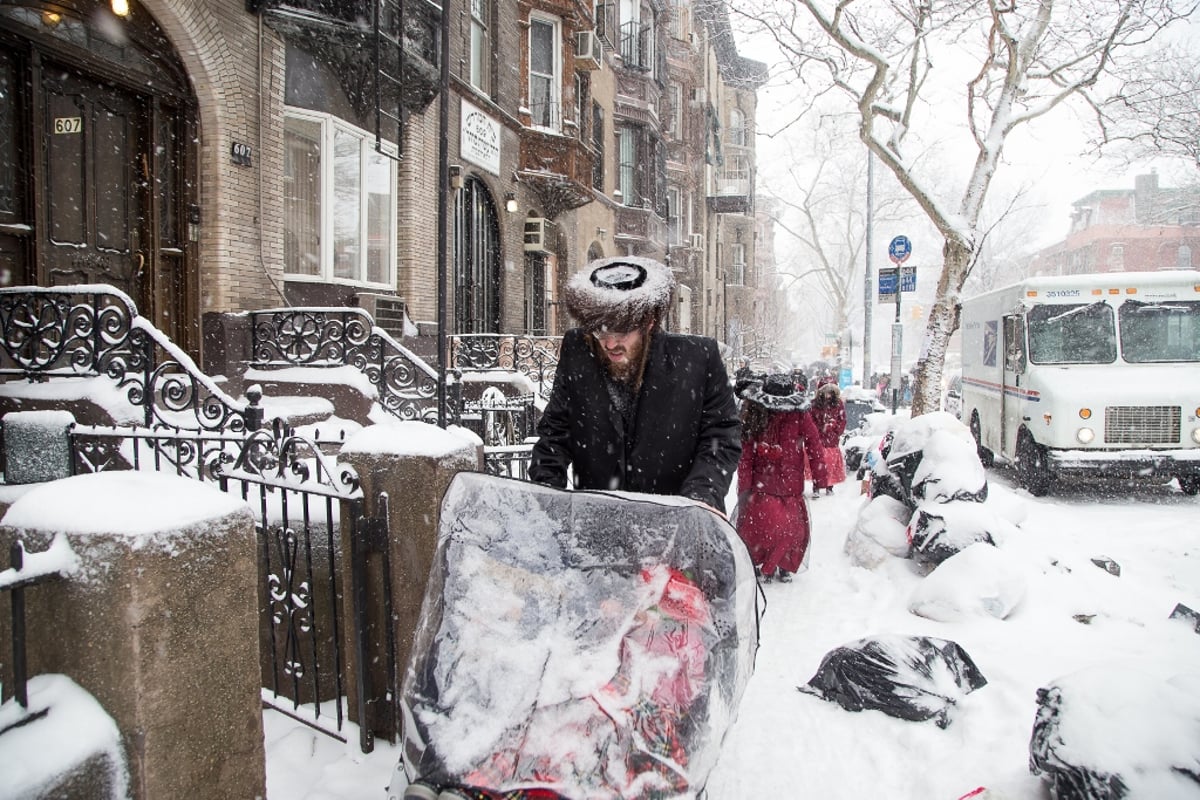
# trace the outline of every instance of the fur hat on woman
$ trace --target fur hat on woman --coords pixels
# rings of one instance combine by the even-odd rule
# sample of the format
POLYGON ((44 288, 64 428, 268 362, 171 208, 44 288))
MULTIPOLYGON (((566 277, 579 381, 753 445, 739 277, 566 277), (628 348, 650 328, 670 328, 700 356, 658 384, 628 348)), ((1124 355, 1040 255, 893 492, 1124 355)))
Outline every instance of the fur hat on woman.
POLYGON ((669 308, 675 284, 670 268, 652 259, 626 256, 601 259, 591 262, 569 279, 564 293, 567 310, 585 330, 621 333, 632 331, 652 321, 661 322, 669 308))
POLYGON ((783 373, 776 373, 767 376, 762 383, 751 387, 747 390, 744 396, 746 400, 760 405, 770 411, 804 411, 809 409, 809 402, 806 396, 795 389, 795 385, 791 376, 783 373))

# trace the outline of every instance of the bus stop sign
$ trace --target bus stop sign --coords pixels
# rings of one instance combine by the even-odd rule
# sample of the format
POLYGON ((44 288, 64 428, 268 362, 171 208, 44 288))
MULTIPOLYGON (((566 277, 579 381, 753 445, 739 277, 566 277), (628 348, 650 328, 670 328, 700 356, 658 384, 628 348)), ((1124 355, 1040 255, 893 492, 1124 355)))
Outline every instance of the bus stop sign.
POLYGON ((893 263, 900 264, 907 260, 911 254, 912 248, 909 240, 905 235, 900 235, 893 238, 889 245, 889 258, 893 263))

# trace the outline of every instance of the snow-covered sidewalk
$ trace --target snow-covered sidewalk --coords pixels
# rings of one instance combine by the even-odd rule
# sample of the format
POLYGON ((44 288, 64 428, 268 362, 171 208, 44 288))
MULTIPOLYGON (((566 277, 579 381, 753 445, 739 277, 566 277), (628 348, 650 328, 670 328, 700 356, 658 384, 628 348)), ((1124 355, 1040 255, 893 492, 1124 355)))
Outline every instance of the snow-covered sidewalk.
MULTIPOLYGON (((833 496, 813 501, 814 537, 809 569, 791 583, 765 586, 767 604, 755 672, 706 793, 710 800, 741 800, 748 797, 817 797, 830 800, 876 797, 955 800, 983 786, 992 800, 1047 796, 1028 768, 1036 689, 1055 679, 1091 665, 1119 662, 1164 676, 1200 666, 1200 636, 1184 621, 1167 619, 1177 603, 1200 609, 1200 500, 1166 487, 1132 488, 1123 498, 1107 497, 1095 490, 1066 490, 1056 497, 1034 498, 1015 488, 1005 471, 989 470, 991 501, 1024 518, 1018 532, 998 544, 1022 569, 1028 580, 1026 595, 1008 619, 975 618, 968 622, 936 622, 908 612, 909 597, 923 578, 909 561, 894 558, 873 571, 852 565, 841 549, 863 501, 853 480, 837 487, 833 496), (811 678, 828 650, 864 636, 888 633, 928 635, 959 642, 989 682, 964 700, 947 728, 896 719, 877 711, 854 713, 795 689, 811 678), (1092 559, 1109 559, 1121 567, 1119 578, 1093 563, 1092 559)), ((266 717, 268 794, 271 800, 381 798, 400 753, 384 741, 369 756, 358 753, 354 734, 346 746, 268 710, 266 717)))

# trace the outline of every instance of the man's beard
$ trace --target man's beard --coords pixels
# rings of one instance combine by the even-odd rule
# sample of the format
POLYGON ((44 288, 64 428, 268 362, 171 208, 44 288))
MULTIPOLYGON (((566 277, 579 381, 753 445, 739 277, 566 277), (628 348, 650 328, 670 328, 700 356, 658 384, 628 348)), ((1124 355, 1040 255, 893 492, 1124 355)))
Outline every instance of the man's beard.
POLYGON ((635 383, 640 375, 649 337, 647 334, 635 346, 625 348, 626 358, 620 363, 614 363, 604 352, 604 361, 611 377, 617 381, 629 384, 635 383))

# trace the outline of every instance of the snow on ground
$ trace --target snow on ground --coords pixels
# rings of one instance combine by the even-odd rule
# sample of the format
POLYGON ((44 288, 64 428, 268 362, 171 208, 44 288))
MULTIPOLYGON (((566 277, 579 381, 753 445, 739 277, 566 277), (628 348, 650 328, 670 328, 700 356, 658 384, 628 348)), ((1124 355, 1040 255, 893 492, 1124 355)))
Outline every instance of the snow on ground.
MULTIPOLYGON (((874 570, 853 566, 841 549, 863 500, 853 479, 836 487, 834 496, 813 501, 814 540, 809 569, 789 584, 768 584, 756 669, 708 786, 708 800, 742 800, 749 797, 941 799, 954 800, 985 786, 975 799, 1049 798, 1041 780, 1029 772, 1029 743, 1036 711, 1036 690, 1059 678, 1096 665, 1132 666, 1156 678, 1200 670, 1200 637, 1189 622, 1168 618, 1177 603, 1200 610, 1200 498, 1183 496, 1174 487, 1127 487, 1116 497, 1095 488, 1065 488, 1052 497, 1034 498, 1015 487, 1009 472, 1001 469, 988 471, 992 502, 1020 520, 1019 531, 998 544, 1028 579, 1025 594, 1006 620, 979 614, 957 622, 939 622, 909 613, 910 597, 924 577, 911 561, 890 558, 874 570), (874 710, 855 713, 795 689, 812 677, 826 651, 862 637, 886 633, 934 636, 959 642, 989 682, 965 698, 947 727, 899 720, 874 710), (1119 577, 1091 562, 1094 558, 1119 564, 1119 577)), ((337 798, 381 798, 399 754, 396 747, 380 741, 371 755, 359 754, 353 728, 346 746, 267 710, 268 795, 271 800, 321 800, 337 798)), ((1151 728, 1167 726, 1147 710, 1142 721, 1151 728)), ((1200 797, 1200 788, 1193 784, 1177 796, 1200 797)))

